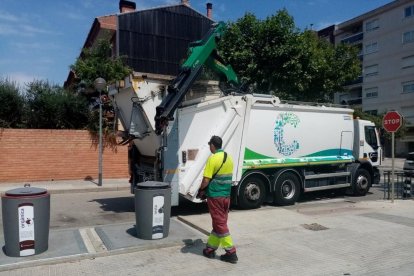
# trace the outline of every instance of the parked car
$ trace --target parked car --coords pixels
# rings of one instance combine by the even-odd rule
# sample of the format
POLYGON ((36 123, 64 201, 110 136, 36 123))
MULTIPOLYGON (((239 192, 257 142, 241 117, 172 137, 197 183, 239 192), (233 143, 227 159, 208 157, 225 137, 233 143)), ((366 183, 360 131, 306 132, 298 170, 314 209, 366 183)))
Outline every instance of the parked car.
POLYGON ((407 158, 405 160, 403 168, 405 175, 410 176, 414 176, 414 152, 410 152, 409 154, 408 152, 407 158))

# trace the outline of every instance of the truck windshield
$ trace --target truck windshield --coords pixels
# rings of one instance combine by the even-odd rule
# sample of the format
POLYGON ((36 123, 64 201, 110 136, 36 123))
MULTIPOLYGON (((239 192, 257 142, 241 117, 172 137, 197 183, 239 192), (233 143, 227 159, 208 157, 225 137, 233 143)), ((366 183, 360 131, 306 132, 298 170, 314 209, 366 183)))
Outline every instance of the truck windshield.
POLYGON ((365 126, 365 139, 368 144, 375 150, 379 147, 378 144, 377 137, 376 133, 375 128, 374 126, 365 126))

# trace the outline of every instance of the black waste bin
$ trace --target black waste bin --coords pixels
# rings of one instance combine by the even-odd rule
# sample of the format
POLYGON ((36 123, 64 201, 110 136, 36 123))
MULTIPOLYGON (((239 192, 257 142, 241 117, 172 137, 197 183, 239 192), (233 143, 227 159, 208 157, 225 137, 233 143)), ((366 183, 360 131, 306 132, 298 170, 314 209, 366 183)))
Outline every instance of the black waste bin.
POLYGON ((5 245, 5 254, 12 257, 27 256, 42 253, 48 249, 49 230, 50 218, 50 195, 46 189, 27 186, 23 188, 19 188, 6 191, 2 198, 2 209, 3 229, 5 245))
POLYGON ((151 181, 145 181, 147 182, 138 183, 135 192, 135 204, 136 226, 137 238, 148 240, 159 239, 167 237, 169 232, 171 205, 171 188, 169 184, 165 182, 151 181))

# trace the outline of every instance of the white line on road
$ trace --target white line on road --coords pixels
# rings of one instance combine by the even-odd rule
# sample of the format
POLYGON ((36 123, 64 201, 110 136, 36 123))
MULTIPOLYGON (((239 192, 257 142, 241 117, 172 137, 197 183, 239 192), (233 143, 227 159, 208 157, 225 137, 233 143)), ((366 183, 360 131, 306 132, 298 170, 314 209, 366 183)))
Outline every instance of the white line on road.
POLYGON ((80 228, 79 231, 85 245, 89 253, 95 253, 100 252, 107 251, 107 249, 103 242, 100 238, 98 234, 96 232, 94 228, 80 228))

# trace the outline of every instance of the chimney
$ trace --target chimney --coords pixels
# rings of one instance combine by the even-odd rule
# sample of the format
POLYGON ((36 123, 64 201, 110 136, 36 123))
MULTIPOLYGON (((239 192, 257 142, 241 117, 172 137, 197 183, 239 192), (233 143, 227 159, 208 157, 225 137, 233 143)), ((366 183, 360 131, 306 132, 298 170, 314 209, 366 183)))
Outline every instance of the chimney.
POLYGON ((123 13, 132 12, 136 10, 136 3, 131 1, 124 0, 120 0, 119 5, 119 9, 120 13, 123 13))
POLYGON ((206 4, 207 12, 207 17, 210 19, 212 19, 212 8, 213 4, 212 3, 208 3, 206 4))
POLYGON ((190 6, 190 3, 189 2, 191 1, 187 0, 181 0, 181 4, 183 4, 187 6, 190 6))

